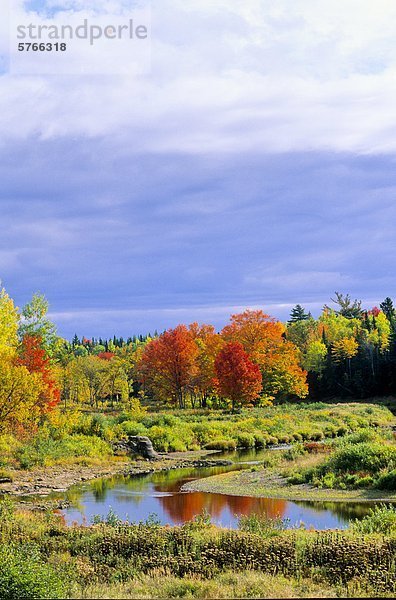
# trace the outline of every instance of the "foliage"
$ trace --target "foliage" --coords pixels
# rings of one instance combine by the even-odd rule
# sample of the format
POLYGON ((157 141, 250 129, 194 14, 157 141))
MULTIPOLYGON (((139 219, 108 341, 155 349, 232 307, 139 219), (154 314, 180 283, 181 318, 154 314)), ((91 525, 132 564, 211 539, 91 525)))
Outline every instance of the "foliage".
POLYGON ((149 343, 144 350, 139 367, 144 384, 150 389, 155 396, 162 395, 180 408, 184 408, 186 404, 186 393, 196 372, 195 360, 198 354, 198 349, 191 333, 184 325, 180 325, 174 329, 170 329, 149 343))
POLYGON ((215 368, 217 380, 217 385, 220 395, 230 400, 233 412, 238 404, 246 404, 253 403, 257 398, 262 388, 262 379, 259 367, 251 361, 248 355, 244 350, 242 344, 238 342, 228 342, 220 351, 215 361, 215 368))
POLYGON ((362 519, 358 519, 352 522, 351 525, 352 530, 358 533, 365 534, 374 534, 372 533, 387 534, 396 533, 396 508, 392 505, 380 504, 382 505, 377 505, 373 508, 370 508, 369 514, 362 519))
MULTIPOLYGON (((37 584, 39 578, 44 581, 51 597, 59 597, 63 587, 57 572, 62 572, 74 589, 79 588, 85 597, 89 597, 89 586, 95 585, 128 584, 152 574, 163 582, 169 577, 178 578, 178 595, 183 589, 189 593, 195 589, 191 581, 211 581, 233 570, 233 577, 240 577, 248 570, 263 579, 269 575, 303 579, 352 590, 358 581, 362 589, 370 589, 375 595, 394 594, 396 587, 396 569, 394 558, 396 543, 392 525, 388 534, 360 532, 353 527, 348 531, 308 531, 297 529, 284 531, 286 523, 279 519, 269 522, 264 519, 252 517, 241 522, 243 531, 232 531, 211 526, 205 515, 181 527, 164 527, 155 522, 135 524, 119 524, 112 517, 109 523, 101 522, 89 527, 67 527, 49 515, 29 516, 18 512, 6 523, 0 520, 0 533, 5 555, 19 556, 20 576, 15 572, 15 581, 25 580, 28 571, 28 585, 37 584), (20 560, 22 556, 29 556, 29 561, 20 560), (183 587, 183 581, 190 582, 183 587)), ((30 597, 43 597, 41 588, 35 588, 30 597)), ((16 563, 11 558, 8 574, 16 563)))
POLYGON ((287 519, 283 519, 279 516, 274 518, 270 518, 265 515, 252 514, 250 515, 241 515, 238 519, 238 526, 240 531, 243 531, 256 534, 264 538, 272 537, 279 534, 279 532, 284 531, 289 527, 290 521, 287 519))
POLYGON ((6 598, 12 600, 23 600, 27 598, 42 599, 46 599, 65 598, 66 586, 59 575, 49 566, 43 562, 37 549, 30 546, 15 547, 8 545, 0 545, 0 598, 6 598))

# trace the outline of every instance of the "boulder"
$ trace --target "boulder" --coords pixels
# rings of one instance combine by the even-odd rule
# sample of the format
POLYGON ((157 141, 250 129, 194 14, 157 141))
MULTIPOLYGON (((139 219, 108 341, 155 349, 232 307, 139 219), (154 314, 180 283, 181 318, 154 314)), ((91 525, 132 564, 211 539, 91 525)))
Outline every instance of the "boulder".
POLYGON ((148 437, 142 436, 129 436, 128 440, 128 444, 132 451, 137 452, 135 453, 140 454, 143 458, 154 459, 158 458, 158 454, 154 451, 153 446, 151 441, 148 437))
POLYGON ((138 454, 144 458, 151 460, 158 458, 158 454, 154 451, 153 446, 151 441, 148 437, 142 436, 129 436, 128 441, 118 441, 113 444, 113 448, 116 454, 120 454, 133 453, 138 454))

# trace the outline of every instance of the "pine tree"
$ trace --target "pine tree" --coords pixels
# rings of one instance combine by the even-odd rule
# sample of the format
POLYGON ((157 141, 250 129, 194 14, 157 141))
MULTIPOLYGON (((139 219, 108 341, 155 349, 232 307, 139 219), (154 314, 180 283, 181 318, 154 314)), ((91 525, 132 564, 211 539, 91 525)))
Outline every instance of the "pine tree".
MULTIPOLYGON (((349 319, 357 318, 361 318, 363 311, 361 307, 362 302, 356 299, 352 302, 351 298, 349 294, 344 295, 335 291, 336 299, 331 299, 331 301, 338 305, 339 309, 335 311, 337 314, 349 319)), ((326 306, 325 308, 330 308, 326 306)))
POLYGON ((396 312, 393 303, 392 298, 388 297, 380 304, 380 308, 392 325, 394 325, 396 321, 396 312))
POLYGON ((288 322, 293 323, 310 319, 312 317, 311 313, 306 313, 305 309, 299 304, 297 304, 292 310, 290 314, 290 318, 288 322))

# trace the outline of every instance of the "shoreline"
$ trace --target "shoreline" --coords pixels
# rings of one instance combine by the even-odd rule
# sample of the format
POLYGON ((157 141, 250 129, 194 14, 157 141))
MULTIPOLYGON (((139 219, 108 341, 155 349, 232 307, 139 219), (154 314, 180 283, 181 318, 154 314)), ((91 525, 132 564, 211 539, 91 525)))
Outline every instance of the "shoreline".
POLYGON ((378 502, 396 502, 396 492, 387 494, 380 490, 343 490, 323 488, 317 488, 308 484, 291 485, 287 483, 285 479, 272 473, 264 473, 259 482, 257 479, 260 474, 256 472, 250 472, 243 470, 220 474, 189 482, 183 485, 181 490, 185 492, 200 492, 224 495, 246 497, 270 498, 295 502, 359 502, 363 503, 378 502))
POLYGON ((0 483, 0 496, 10 496, 15 499, 32 498, 32 500, 41 498, 44 500, 55 493, 64 494, 73 486, 100 479, 116 476, 136 476, 148 474, 153 472, 179 468, 208 467, 233 463, 231 461, 219 460, 208 460, 208 456, 217 453, 212 450, 202 451, 178 452, 161 455, 158 459, 154 460, 143 459, 115 460, 104 461, 99 464, 86 465, 82 464, 66 465, 57 465, 46 467, 41 467, 30 470, 9 470, 12 481, 0 483))

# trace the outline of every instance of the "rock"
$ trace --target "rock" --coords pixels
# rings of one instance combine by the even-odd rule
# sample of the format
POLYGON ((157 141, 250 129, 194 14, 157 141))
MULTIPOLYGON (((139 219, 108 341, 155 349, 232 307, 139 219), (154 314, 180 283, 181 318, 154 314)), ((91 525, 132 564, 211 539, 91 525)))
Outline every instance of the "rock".
POLYGON ((128 453, 132 452, 141 455, 145 460, 150 460, 159 459, 158 454, 154 451, 153 446, 151 441, 148 437, 142 436, 129 436, 128 441, 122 441, 116 442, 113 446, 115 453, 124 452, 128 453))

